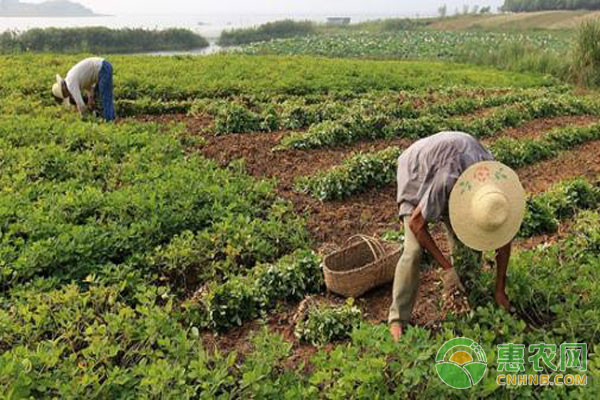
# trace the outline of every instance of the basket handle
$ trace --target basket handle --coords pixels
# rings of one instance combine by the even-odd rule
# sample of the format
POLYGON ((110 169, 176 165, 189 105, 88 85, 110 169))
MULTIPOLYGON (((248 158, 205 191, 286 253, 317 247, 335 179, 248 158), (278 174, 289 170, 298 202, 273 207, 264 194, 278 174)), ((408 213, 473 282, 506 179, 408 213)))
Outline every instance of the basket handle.
POLYGON ((379 240, 371 236, 360 234, 356 234, 347 239, 347 244, 354 239, 358 238, 365 242, 369 247, 374 257, 374 260, 377 261, 385 255, 385 250, 379 240))

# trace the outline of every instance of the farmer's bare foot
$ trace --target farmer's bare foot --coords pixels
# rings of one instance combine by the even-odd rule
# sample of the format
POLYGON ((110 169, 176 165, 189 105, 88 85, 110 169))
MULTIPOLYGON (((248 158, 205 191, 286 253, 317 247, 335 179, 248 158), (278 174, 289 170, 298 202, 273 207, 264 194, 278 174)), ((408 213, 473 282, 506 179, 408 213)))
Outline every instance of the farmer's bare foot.
POLYGON ((511 305, 506 294, 502 292, 496 291, 494 298, 496 303, 507 311, 512 314, 512 313, 516 312, 515 308, 511 305))
POLYGON ((399 341, 403 334, 403 328, 401 323, 397 322, 394 322, 390 324, 389 329, 391 334, 394 341, 394 342, 398 342, 399 341))

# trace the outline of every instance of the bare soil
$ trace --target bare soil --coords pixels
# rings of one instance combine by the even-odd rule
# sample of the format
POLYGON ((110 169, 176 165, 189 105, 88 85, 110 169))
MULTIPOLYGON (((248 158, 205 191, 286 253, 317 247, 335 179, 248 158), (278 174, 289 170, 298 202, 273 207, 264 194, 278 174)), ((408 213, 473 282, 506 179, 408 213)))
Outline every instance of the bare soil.
POLYGON ((536 119, 528 122, 519 127, 505 130, 497 137, 511 137, 516 139, 523 138, 531 139, 536 138, 552 129, 561 128, 571 125, 576 126, 586 126, 599 121, 599 118, 591 116, 564 116, 562 117, 557 117, 541 119, 536 119))
POLYGON ((295 178, 314 174, 340 164, 345 159, 360 152, 368 153, 378 151, 393 146, 406 149, 413 141, 407 139, 397 139, 359 142, 350 148, 346 147, 340 147, 325 149, 299 150, 288 150, 274 151, 273 148, 277 146, 282 138, 292 132, 286 131, 272 133, 236 134, 208 137, 207 142, 200 150, 202 154, 209 158, 216 160, 220 165, 227 165, 233 160, 242 158, 246 160, 248 173, 253 176, 275 178, 279 180, 283 191, 292 188, 295 178))
POLYGON ((578 147, 571 151, 564 152, 556 158, 534 164, 523 168, 518 171, 520 179, 526 191, 530 193, 537 193, 545 191, 553 184, 559 181, 579 177, 584 177, 593 180, 600 178, 600 141, 594 141, 578 147))

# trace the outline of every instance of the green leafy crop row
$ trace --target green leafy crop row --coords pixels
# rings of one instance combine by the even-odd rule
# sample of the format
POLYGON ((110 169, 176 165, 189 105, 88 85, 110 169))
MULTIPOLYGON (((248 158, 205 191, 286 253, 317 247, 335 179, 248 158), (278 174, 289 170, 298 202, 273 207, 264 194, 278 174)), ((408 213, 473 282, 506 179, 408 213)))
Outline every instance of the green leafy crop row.
POLYGON ((187 303, 196 321, 199 325, 218 330, 224 330, 234 326, 240 326, 244 322, 258 317, 273 308, 280 300, 299 300, 310 294, 318 293, 323 290, 324 284, 319 258, 312 251, 298 250, 293 254, 280 260, 275 264, 268 264, 257 266, 247 275, 230 276, 226 283, 220 284, 213 282, 203 288, 197 293, 195 301, 187 303))
MULTIPOLYGON (((507 73, 485 68, 443 63, 413 62, 381 62, 365 60, 338 60, 308 57, 256 57, 226 54, 203 57, 185 56, 164 57, 142 56, 109 56, 114 67, 115 95, 116 99, 135 99, 147 97, 157 100, 189 100, 197 98, 219 98, 248 94, 277 94, 300 95, 346 91, 362 93, 372 90, 402 90, 432 87, 446 87, 458 85, 464 87, 507 87, 522 88, 546 86, 553 82, 549 79, 526 74, 507 73)), ((15 93, 46 99, 49 105, 52 101, 50 88, 56 73, 66 74, 69 68, 80 60, 80 56, 26 54, 14 56, 0 56, 0 94, 15 93)))
MULTIPOLYGON (((346 160, 339 166, 310 177, 300 178, 297 183, 297 189, 311 194, 321 200, 328 200, 341 199, 369 189, 381 187, 394 182, 398 157, 401 153, 401 149, 389 148, 379 152, 368 154, 358 154, 346 160)), ((492 144, 490 149, 496 160, 506 164, 513 168, 518 168, 545 159, 555 156, 558 152, 570 149, 586 142, 600 139, 600 125, 596 124, 587 127, 570 127, 553 130, 538 139, 521 139, 503 138, 499 139, 492 144)))
MULTIPOLYGON (((279 96, 264 98, 264 96, 242 96, 229 99, 198 99, 193 102, 190 111, 194 115, 208 115, 215 118, 214 131, 218 134, 253 132, 286 129, 294 130, 303 129, 327 121, 345 121, 349 115, 363 116, 365 119, 384 116, 391 121, 401 118, 411 119, 430 114, 442 117, 465 114, 483 107, 497 106, 546 96, 550 93, 559 93, 562 88, 516 90, 506 94, 497 95, 500 90, 486 89, 464 89, 451 87, 430 91, 371 91, 362 94, 339 92, 326 95, 296 96, 279 96)), ((139 107, 144 110, 150 107, 139 107)))
MULTIPOLYGON (((281 104, 271 104, 257 107, 256 111, 235 102, 223 104, 215 114, 215 130, 217 134, 251 132, 281 129, 300 129, 311 127, 307 137, 321 136, 325 133, 315 134, 311 132, 326 131, 330 127, 340 130, 346 129, 347 140, 352 140, 352 128, 356 129, 366 135, 377 137, 387 124, 393 123, 399 118, 410 120, 421 116, 434 115, 440 118, 469 113, 483 107, 495 106, 512 103, 536 96, 544 96, 548 91, 536 90, 529 90, 500 96, 470 97, 468 93, 463 93, 465 96, 452 101, 440 101, 436 102, 429 93, 424 93, 420 96, 414 93, 381 93, 376 98, 372 93, 359 97, 353 101, 326 101, 313 104, 302 104, 297 101, 287 101, 281 104), (417 108, 414 104, 427 103, 434 100, 433 105, 417 108)), ((309 148, 293 141, 296 134, 284 140, 282 147, 286 149, 288 141, 294 143, 293 148, 309 148)), ((441 89, 437 96, 451 96, 451 91, 441 89)))
POLYGON ((581 178, 573 180, 559 183, 546 192, 529 198, 527 204, 526 214, 519 233, 520 237, 530 237, 535 235, 552 233, 556 232, 560 221, 571 217, 577 212, 581 210, 598 209, 600 206, 600 182, 591 183, 581 178))
POLYGON ((359 308, 353 304, 353 299, 350 297, 345 305, 337 306, 332 306, 318 303, 309 305, 305 311, 305 315, 299 316, 296 322, 294 333, 297 338, 303 341, 308 342, 316 346, 323 345, 330 343, 335 340, 347 339, 354 328, 359 326, 362 319, 362 314, 359 308))
POLYGON ((536 99, 510 95, 467 102, 461 99, 453 103, 453 107, 443 113, 427 113, 416 119, 412 118, 396 120, 389 116, 381 113, 369 114, 354 112, 341 121, 327 122, 312 126, 308 132, 285 137, 282 141, 281 148, 294 148, 303 149, 352 144, 360 140, 401 137, 412 138, 421 138, 442 131, 465 131, 477 137, 489 137, 504 129, 518 126, 529 120, 562 115, 599 115, 600 105, 595 99, 583 99, 572 96, 541 96, 536 99), (523 100, 519 103, 496 111, 490 116, 466 120, 458 118, 449 118, 449 116, 475 111, 479 108, 512 103, 518 100, 523 100))

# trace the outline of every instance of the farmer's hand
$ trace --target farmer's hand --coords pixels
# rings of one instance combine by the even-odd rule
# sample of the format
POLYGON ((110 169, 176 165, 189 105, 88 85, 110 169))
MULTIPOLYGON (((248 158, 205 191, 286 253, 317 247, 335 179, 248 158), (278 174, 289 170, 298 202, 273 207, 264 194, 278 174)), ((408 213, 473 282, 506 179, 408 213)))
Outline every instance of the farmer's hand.
POLYGON ((444 285, 444 289, 445 293, 451 295, 457 290, 463 292, 465 291, 464 287, 461 282, 459 277, 456 272, 455 268, 451 267, 453 268, 445 269, 441 272, 441 277, 444 285))

